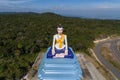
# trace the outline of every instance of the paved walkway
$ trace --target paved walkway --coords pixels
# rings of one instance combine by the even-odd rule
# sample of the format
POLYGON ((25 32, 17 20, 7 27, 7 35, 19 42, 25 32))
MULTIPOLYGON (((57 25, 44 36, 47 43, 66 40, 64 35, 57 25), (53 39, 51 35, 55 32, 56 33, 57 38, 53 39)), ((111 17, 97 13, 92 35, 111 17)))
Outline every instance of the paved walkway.
POLYGON ((103 77, 105 76, 102 76, 102 75, 91 62, 86 59, 83 54, 77 54, 78 59, 80 63, 83 70, 83 71, 84 80, 107 80, 103 77), (88 70, 86 72, 84 70, 88 70))

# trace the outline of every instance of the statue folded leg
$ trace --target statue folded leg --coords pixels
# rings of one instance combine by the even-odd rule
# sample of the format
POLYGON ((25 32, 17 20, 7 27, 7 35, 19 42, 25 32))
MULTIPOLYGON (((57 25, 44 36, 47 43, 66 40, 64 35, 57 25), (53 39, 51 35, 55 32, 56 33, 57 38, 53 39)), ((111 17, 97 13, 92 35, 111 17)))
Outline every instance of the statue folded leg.
POLYGON ((56 54, 60 54, 65 52, 65 47, 62 49, 57 49, 55 46, 55 52, 56 54))
POLYGON ((54 47, 55 53, 54 59, 56 57, 64 57, 65 56, 64 52, 65 54, 65 47, 63 49, 59 49, 55 48, 54 47))

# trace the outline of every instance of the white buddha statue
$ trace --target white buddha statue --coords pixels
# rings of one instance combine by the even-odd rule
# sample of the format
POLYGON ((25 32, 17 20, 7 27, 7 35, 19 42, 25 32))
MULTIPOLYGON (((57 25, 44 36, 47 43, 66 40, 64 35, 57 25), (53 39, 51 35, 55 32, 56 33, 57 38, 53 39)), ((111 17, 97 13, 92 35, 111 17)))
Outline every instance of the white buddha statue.
POLYGON ((67 35, 63 34, 63 27, 59 26, 57 29, 58 34, 54 35, 53 38, 52 52, 52 55, 56 55, 53 57, 65 57, 63 56, 68 55, 68 48, 67 39, 67 35))

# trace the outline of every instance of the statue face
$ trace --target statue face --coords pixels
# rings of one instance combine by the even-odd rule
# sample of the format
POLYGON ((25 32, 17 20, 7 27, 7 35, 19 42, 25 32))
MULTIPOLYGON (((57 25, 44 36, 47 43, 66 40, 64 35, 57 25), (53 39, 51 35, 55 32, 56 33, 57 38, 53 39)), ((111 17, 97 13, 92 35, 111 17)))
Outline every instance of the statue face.
POLYGON ((58 28, 57 30, 58 34, 62 34, 63 32, 63 28, 58 28))

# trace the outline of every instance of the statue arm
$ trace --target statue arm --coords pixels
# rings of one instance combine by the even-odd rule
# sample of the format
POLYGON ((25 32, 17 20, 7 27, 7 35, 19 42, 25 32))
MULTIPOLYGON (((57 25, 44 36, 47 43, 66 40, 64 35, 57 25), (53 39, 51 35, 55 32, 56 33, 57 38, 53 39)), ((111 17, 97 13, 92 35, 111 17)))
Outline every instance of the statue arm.
POLYGON ((68 46, 67 39, 67 35, 65 35, 65 42, 66 50, 68 50, 68 46))
POLYGON ((54 46, 55 48, 55 35, 53 36, 53 40, 52 51, 52 55, 56 54, 55 53, 54 46))
POLYGON ((65 34, 65 47, 66 45, 65 49, 66 47, 65 51, 65 55, 68 55, 68 45, 67 40, 67 36, 65 34))
POLYGON ((54 49, 55 45, 55 34, 53 37, 53 42, 52 49, 54 49))

